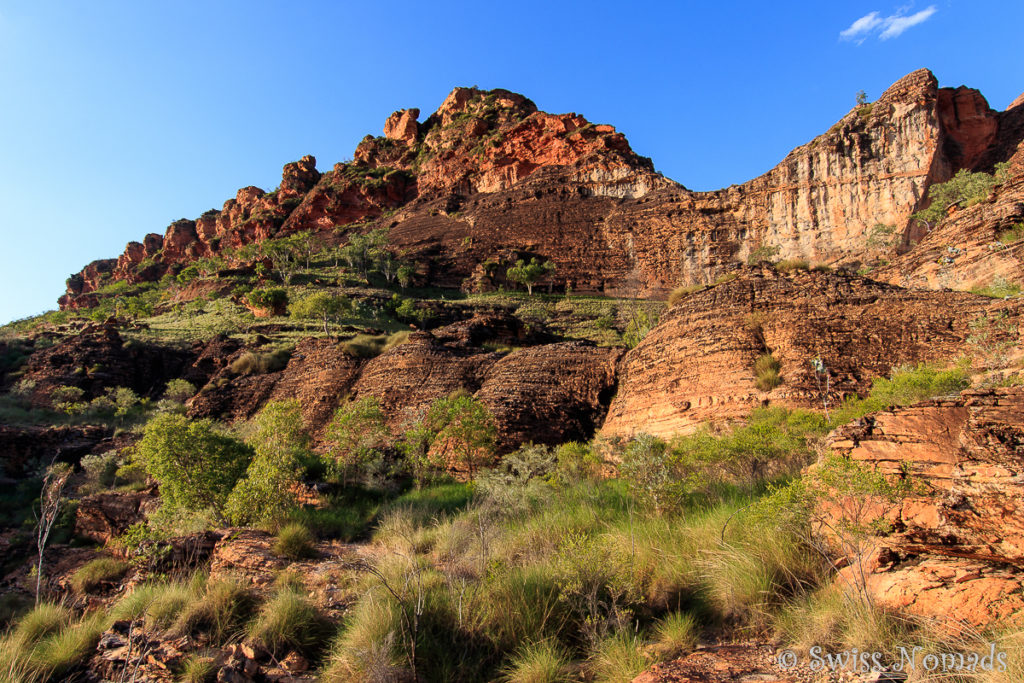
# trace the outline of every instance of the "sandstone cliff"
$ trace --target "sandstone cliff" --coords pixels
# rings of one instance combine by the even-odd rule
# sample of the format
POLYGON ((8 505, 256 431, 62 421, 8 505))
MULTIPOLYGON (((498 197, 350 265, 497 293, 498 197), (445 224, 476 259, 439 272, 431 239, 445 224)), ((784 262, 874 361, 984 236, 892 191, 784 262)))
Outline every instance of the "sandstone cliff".
POLYGON ((1024 604, 1024 587, 1019 570, 1024 566, 1024 525, 1018 513, 1024 503, 1024 388, 1016 387, 986 391, 967 391, 957 400, 931 401, 902 409, 877 413, 836 431, 829 439, 833 451, 895 476, 910 475, 922 492, 902 500, 892 515, 895 528, 868 560, 867 587, 881 606, 942 621, 947 630, 1019 624, 1024 604))
POLYGON ((867 391, 873 378, 888 375, 894 365, 952 358, 971 352, 972 324, 983 316, 1005 312, 1009 320, 1020 320, 1020 303, 999 301, 963 292, 907 290, 855 276, 806 270, 780 274, 771 268, 745 268, 739 277, 689 295, 663 318, 662 323, 622 359, 618 390, 601 433, 625 437, 641 431, 665 437, 692 430, 705 421, 741 418, 761 404, 821 408, 826 395, 822 376, 816 377, 809 361, 820 357, 830 372, 829 402, 835 407, 844 396, 867 391), (781 364, 782 384, 769 391, 760 391, 755 384, 754 364, 759 355, 770 352, 781 364))
POLYGON ((339 241, 347 229, 389 228, 391 247, 420 260, 429 281, 444 286, 485 288, 496 284, 473 275, 486 261, 502 264, 529 253, 556 262, 556 286, 583 292, 662 294, 679 284, 708 282, 759 246, 778 247, 779 255, 854 266, 873 255, 865 243, 873 225, 890 224, 909 241, 908 219, 932 183, 943 181, 960 168, 986 168, 1008 157, 1024 135, 1017 114, 992 112, 979 92, 965 88, 939 88, 932 73, 921 69, 896 82, 875 103, 852 110, 828 131, 789 154, 776 168, 750 182, 713 192, 692 192, 655 172, 651 161, 634 153, 623 136, 608 125, 593 125, 577 114, 554 115, 540 112, 528 98, 507 91, 455 88, 437 111, 420 123, 418 109, 396 112, 385 122, 385 136, 364 138, 351 161, 321 175, 310 156, 285 167, 280 186, 272 192, 245 187, 220 210, 171 224, 163 237, 154 234, 130 244, 119 259, 94 262, 70 279, 61 307, 91 306, 90 293, 113 279, 152 280, 194 259, 281 234, 312 229, 339 241))

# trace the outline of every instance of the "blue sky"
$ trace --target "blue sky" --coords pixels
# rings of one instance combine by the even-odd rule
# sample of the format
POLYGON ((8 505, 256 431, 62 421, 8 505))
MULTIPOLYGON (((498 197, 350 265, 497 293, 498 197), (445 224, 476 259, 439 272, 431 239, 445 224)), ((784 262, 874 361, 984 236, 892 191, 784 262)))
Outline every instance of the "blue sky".
POLYGON ((221 204, 246 184, 275 188, 283 165, 311 152, 322 170, 348 158, 365 133, 380 134, 385 116, 399 108, 420 107, 425 118, 456 84, 523 92, 547 112, 578 112, 593 121, 613 124, 663 173, 693 189, 711 189, 742 182, 770 169, 794 147, 823 131, 850 109, 860 88, 873 100, 893 81, 921 66, 933 69, 942 85, 980 88, 994 108, 1004 109, 1024 88, 1019 32, 1024 20, 1024 3, 1007 0, 940 0, 934 3, 785 2, 391 3, 149 2, 0 2, 0 293, 0 323, 53 308, 67 276, 92 259, 117 256, 127 242, 221 204))

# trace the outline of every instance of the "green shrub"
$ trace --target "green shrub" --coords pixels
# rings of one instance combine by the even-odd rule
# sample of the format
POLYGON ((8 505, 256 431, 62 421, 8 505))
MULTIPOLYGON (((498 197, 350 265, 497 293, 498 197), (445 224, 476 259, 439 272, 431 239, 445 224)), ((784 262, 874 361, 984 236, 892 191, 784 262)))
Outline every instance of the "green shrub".
POLYGON ((660 514, 677 506, 683 493, 682 484, 674 475, 667 445, 664 441, 648 434, 639 434, 626 445, 619 468, 619 473, 629 484, 631 491, 636 498, 656 513, 660 514))
POLYGON ((325 441, 327 445, 327 455, 341 467, 346 485, 352 477, 367 479, 374 469, 380 469, 384 456, 384 449, 390 436, 384 414, 376 397, 365 396, 357 400, 339 406, 325 432, 325 441))
POLYGON ((775 359, 772 354, 767 353, 760 356, 755 362, 754 371, 756 379, 755 383, 758 389, 762 391, 769 391, 781 384, 782 380, 780 373, 781 365, 779 361, 775 359))
POLYGON ((1020 284, 1010 282, 1002 276, 994 278, 988 286, 972 288, 970 292, 993 298, 1010 298, 1019 296, 1022 292, 1022 288, 1020 284))
POLYGON ((755 266, 763 262, 772 262, 779 252, 781 247, 775 246, 769 246, 761 244, 751 250, 746 261, 748 265, 755 266))
POLYGON ((893 406, 904 406, 935 397, 948 396, 956 394, 970 386, 970 380, 965 370, 961 368, 943 369, 921 363, 916 366, 902 366, 895 368, 890 378, 875 378, 867 398, 850 398, 833 414, 833 420, 840 424, 862 417, 868 413, 883 410, 893 406))
POLYGON ((316 551, 312 534, 306 526, 294 522, 285 525, 278 531, 273 550, 276 554, 294 560, 306 559, 315 555, 316 551))
POLYGON ((160 486, 161 497, 164 505, 195 510, 211 507, 218 510, 222 510, 229 495, 253 458, 251 449, 239 441, 217 430, 213 422, 205 419, 192 421, 181 415, 166 413, 155 416, 147 425, 136 450, 136 456, 160 486))
POLYGON ((986 198, 995 185, 1005 181, 1008 165, 1004 163, 996 164, 995 174, 975 173, 962 168, 949 181, 933 185, 929 188, 927 196, 930 201, 928 208, 919 211, 912 216, 930 223, 935 223, 942 219, 950 206, 968 207, 978 203, 986 198))
POLYGON ((109 558, 98 558, 87 563, 74 572, 70 579, 70 585, 77 593, 88 593, 93 591, 105 584, 123 577, 129 566, 125 561, 109 558))
POLYGON ((180 403, 183 403, 196 394, 196 387, 190 382, 181 378, 170 380, 166 385, 163 394, 163 398, 180 403))
POLYGON ((286 305, 288 301, 287 291, 282 288, 270 288, 268 289, 257 289, 248 293, 246 300, 252 308, 273 309, 279 309, 286 305))

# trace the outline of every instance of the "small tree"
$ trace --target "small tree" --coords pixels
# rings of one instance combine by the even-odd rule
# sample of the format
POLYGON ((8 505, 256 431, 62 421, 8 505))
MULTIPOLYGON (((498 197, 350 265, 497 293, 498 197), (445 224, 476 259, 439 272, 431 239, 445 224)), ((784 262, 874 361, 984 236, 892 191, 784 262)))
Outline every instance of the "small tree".
POLYGON ((365 234, 353 234, 349 236, 348 243, 341 249, 341 256, 350 267, 358 271, 364 280, 368 279, 368 274, 375 266, 387 241, 387 232, 383 229, 378 229, 365 234))
POLYGON ((556 270, 556 266, 550 261, 539 262, 536 258, 531 258, 529 264, 520 258, 515 265, 507 269, 506 276, 509 280, 525 285, 529 295, 532 295, 532 288, 535 283, 542 278, 552 273, 556 270))
POLYGON ((864 90, 859 90, 856 94, 856 102, 857 106, 863 106, 868 103, 867 96, 864 90))
POLYGON ((403 457, 405 466, 412 478, 416 488, 420 488, 431 476, 436 469, 436 464, 430 457, 430 450, 438 435, 439 427, 431 423, 424 413, 419 418, 406 425, 401 438, 397 445, 403 457))
POLYGON ((245 472, 245 476, 238 481, 227 500, 226 513, 233 524, 250 524, 279 520, 296 505, 294 490, 299 478, 299 463, 308 453, 310 438, 303 421, 300 401, 296 399, 269 401, 253 420, 250 426, 252 431, 247 440, 256 453, 245 472))
POLYGON ((415 274, 415 269, 413 265, 409 264, 402 264, 397 268, 396 275, 399 283, 402 288, 405 289, 410 285, 415 274))
POLYGON ((351 312, 352 306, 351 301, 344 295, 334 294, 324 291, 319 291, 291 304, 288 309, 292 317, 303 319, 318 319, 322 320, 324 335, 328 334, 328 322, 336 321, 346 313, 351 312))
POLYGON ((61 512, 63 500, 63 492, 73 471, 70 465, 66 463, 53 463, 46 470, 44 474, 37 516, 37 556, 35 598, 36 606, 39 602, 43 573, 44 552, 51 532, 61 512))
POLYGON ((313 256, 321 252, 324 247, 324 241, 320 234, 307 229, 307 231, 295 233, 294 237, 296 246, 299 252, 305 258, 305 267, 308 271, 310 267, 310 262, 313 256))
POLYGON ((454 451, 459 461, 467 469, 471 482, 480 464, 488 461, 491 457, 497 431, 495 420, 485 405, 478 398, 468 395, 463 395, 437 399, 428 412, 427 420, 438 428, 438 437, 447 443, 454 451))
POLYGON ((344 482, 348 484, 350 472, 382 458, 384 446, 390 434, 386 424, 385 417, 377 398, 372 396, 365 396, 357 400, 339 407, 328 426, 325 435, 328 445, 328 451, 332 458, 342 466, 344 474, 344 482))
POLYGON ((243 443, 218 431, 210 420, 190 420, 180 414, 164 413, 156 416, 147 424, 143 436, 136 449, 136 455, 150 475, 159 482, 161 497, 165 505, 193 510, 209 508, 222 512, 228 495, 246 469, 253 456, 251 449, 243 443))
POLYGON ((267 240, 260 244, 259 252, 262 257, 270 260, 274 271, 285 285, 290 284, 292 278, 299 268, 299 260, 304 254, 301 239, 297 235, 272 240, 267 240))
POLYGON ((665 442, 649 434, 641 433, 628 443, 623 454, 619 469, 620 474, 627 482, 631 490, 638 500, 659 515, 678 504, 683 494, 683 484, 675 474, 671 462, 671 455, 665 442))

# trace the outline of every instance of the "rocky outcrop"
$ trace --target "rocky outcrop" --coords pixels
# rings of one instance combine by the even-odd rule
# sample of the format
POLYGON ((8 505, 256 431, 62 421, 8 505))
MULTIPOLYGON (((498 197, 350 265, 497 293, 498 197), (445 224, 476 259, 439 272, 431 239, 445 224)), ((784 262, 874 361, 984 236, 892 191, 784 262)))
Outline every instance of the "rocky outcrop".
POLYGON ((587 440, 601 423, 616 387, 617 363, 623 352, 616 348, 604 348, 581 342, 567 342, 521 349, 501 358, 487 370, 477 396, 490 410, 499 425, 499 443, 515 445, 529 441, 554 445, 574 440, 587 440))
POLYGON ((74 386, 84 390, 84 399, 88 400, 100 395, 110 387, 128 387, 142 396, 158 396, 168 380, 178 377, 185 373, 194 357, 189 351, 143 343, 126 344, 115 324, 91 326, 53 346, 34 352, 25 364, 23 379, 33 383, 32 400, 36 405, 50 406, 49 394, 55 387, 74 386))
POLYGON ((91 453, 111 436, 111 430, 101 426, 62 427, 18 426, 0 425, 0 470, 4 477, 18 478, 31 476, 54 461, 76 463, 83 456, 91 453))
POLYGON ((829 402, 834 406, 846 395, 866 392, 873 377, 887 376, 895 365, 954 358, 973 349, 966 341, 974 333, 970 325, 984 315, 1005 312, 1009 321, 1021 318, 1020 303, 996 301, 969 293, 906 290, 854 276, 801 270, 782 274, 770 268, 743 268, 737 278, 688 295, 622 360, 618 389, 601 434, 625 437, 641 431, 665 437, 697 428, 703 421, 742 418, 759 405, 821 408, 825 394, 824 377, 816 376, 809 361, 820 357, 830 372, 829 402), (760 391, 755 384, 754 362, 769 351, 781 365, 782 384, 769 391, 760 391))
POLYGON ((1018 623, 1024 613, 1024 524, 1017 513, 1024 505, 1024 387, 966 392, 955 400, 928 401, 906 408, 876 413, 834 432, 828 439, 833 452, 894 476, 908 476, 920 491, 901 500, 891 514, 895 532, 880 539, 881 546, 867 561, 867 587, 880 605, 943 622, 952 631, 966 625, 974 629, 1018 623))
POLYGON ((255 187, 244 188, 219 211, 172 224, 160 245, 132 243, 119 261, 95 262, 70 279, 62 307, 92 305, 96 298, 87 296, 110 279, 153 279, 191 259, 293 231, 314 230, 335 241, 334 227, 357 224, 359 230, 389 227, 393 248, 432 265, 426 274, 436 285, 461 286, 482 265, 510 251, 550 259, 557 264, 556 285, 580 291, 661 295, 680 284, 709 282, 760 246, 776 247, 781 258, 798 257, 836 264, 855 264, 877 258, 867 240, 877 224, 891 225, 904 244, 911 238, 908 217, 920 206, 930 184, 943 181, 960 168, 986 168, 1013 155, 1024 134, 1020 107, 994 113, 976 90, 939 88, 931 72, 919 69, 893 84, 876 102, 853 109, 827 132, 790 153, 779 165, 759 178, 715 192, 692 192, 656 173, 650 160, 634 154, 625 138, 610 125, 594 124, 573 113, 556 115, 539 111, 529 99, 508 91, 455 88, 435 113, 421 123, 416 108, 392 113, 381 137, 368 136, 357 147, 353 161, 320 175, 311 156, 285 167, 280 188, 267 194, 255 187))
POLYGON ((159 498, 155 490, 149 490, 127 493, 113 492, 94 494, 80 499, 76 508, 74 529, 76 535, 103 544, 127 530, 131 525, 145 521, 146 515, 160 506, 159 498))

